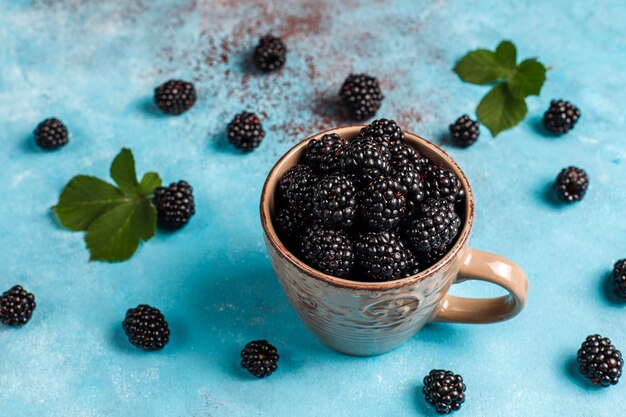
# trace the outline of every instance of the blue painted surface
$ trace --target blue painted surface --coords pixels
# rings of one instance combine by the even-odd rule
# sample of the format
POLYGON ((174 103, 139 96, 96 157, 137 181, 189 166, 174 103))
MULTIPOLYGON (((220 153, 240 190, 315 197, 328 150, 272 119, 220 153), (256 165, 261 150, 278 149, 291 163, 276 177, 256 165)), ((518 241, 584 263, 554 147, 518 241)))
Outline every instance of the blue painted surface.
MULTIPOLYGON (((423 376, 432 368, 449 368, 463 374, 469 386, 462 416, 507 415, 617 416, 621 413, 626 382, 605 390, 595 389, 577 375, 572 363, 583 337, 595 332, 611 337, 616 345, 626 350, 625 307, 606 296, 604 284, 613 262, 626 254, 624 178, 626 167, 623 69, 626 65, 626 14, 618 2, 521 1, 461 2, 400 0, 387 3, 284 1, 280 7, 261 3, 209 2, 41 0, 0 3, 0 157, 0 288, 20 282, 37 295, 38 307, 31 322, 19 330, 0 328, 0 413, 4 416, 202 416, 433 415, 418 393, 423 376), (405 128, 441 144, 449 121, 473 109, 487 89, 462 83, 450 69, 469 48, 493 47, 504 38, 515 40, 521 57, 536 56, 553 67, 541 97, 528 99, 529 116, 520 126, 492 141, 487 132, 467 151, 444 146, 466 171, 473 187, 478 209, 471 245, 510 257, 525 268, 532 286, 526 311, 511 322, 488 326, 432 325, 399 349, 378 358, 344 357, 325 348, 300 324, 277 283, 263 245, 257 205, 263 180, 276 159, 299 139, 341 123, 331 100, 349 71, 367 71, 382 78, 386 98, 379 115, 398 119, 405 128), (197 214, 185 230, 157 236, 125 264, 89 263, 82 235, 61 229, 50 211, 66 181, 79 172, 107 177, 109 162, 124 145, 134 149, 140 173, 156 168, 168 182, 186 178, 196 189, 197 214), (131 347, 119 328, 126 309, 145 302, 161 308, 171 325, 172 341, 161 353, 143 353, 131 347), (152 88, 172 76, 194 80, 201 96, 193 110, 180 117, 162 117, 150 106, 152 88), (261 148, 243 156, 224 143, 224 127, 233 114, 245 108, 260 112, 268 134, 261 148), (245 58, 259 36, 270 30, 284 36, 290 51, 285 71, 263 77, 250 70, 245 58), (238 367, 239 349, 253 338, 268 338, 281 352, 280 370, 267 380, 254 380, 238 367), (579 204, 562 208, 545 192, 560 169, 571 164, 587 169, 592 180, 588 196, 579 204), (542 113, 555 96, 577 103, 584 114, 576 130, 561 138, 547 137, 537 125, 542 113), (73 134, 69 146, 48 154, 34 147, 31 132, 39 121, 53 114, 64 120, 73 134)), ((473 295, 494 294, 490 287, 465 284, 454 292, 473 295)))

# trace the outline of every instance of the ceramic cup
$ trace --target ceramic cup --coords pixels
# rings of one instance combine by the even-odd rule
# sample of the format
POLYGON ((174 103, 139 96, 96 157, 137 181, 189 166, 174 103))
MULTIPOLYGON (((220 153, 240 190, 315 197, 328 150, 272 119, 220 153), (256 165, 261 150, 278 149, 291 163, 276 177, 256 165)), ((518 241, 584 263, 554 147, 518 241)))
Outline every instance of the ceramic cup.
POLYGON ((511 261, 497 255, 468 248, 468 241, 474 217, 474 200, 468 181, 458 165, 443 151, 433 144, 411 133, 405 133, 407 142, 435 162, 453 171, 460 179, 466 192, 463 226, 454 245, 438 263, 414 276, 389 282, 361 282, 329 276, 310 267, 295 256, 281 243, 271 222, 276 208, 276 191, 279 180, 288 169, 297 164, 309 141, 328 133, 335 133, 347 139, 355 137, 363 126, 347 126, 323 132, 301 142, 284 155, 271 170, 263 189, 260 208, 266 243, 274 270, 291 304, 309 329, 326 345, 340 352, 361 356, 375 355, 389 351, 412 337, 428 322, 491 323, 510 319, 519 313, 524 306, 527 292, 527 279, 522 269, 511 261), (468 280, 482 280, 498 285, 507 291, 509 295, 493 298, 464 298, 447 294, 450 286, 468 280))

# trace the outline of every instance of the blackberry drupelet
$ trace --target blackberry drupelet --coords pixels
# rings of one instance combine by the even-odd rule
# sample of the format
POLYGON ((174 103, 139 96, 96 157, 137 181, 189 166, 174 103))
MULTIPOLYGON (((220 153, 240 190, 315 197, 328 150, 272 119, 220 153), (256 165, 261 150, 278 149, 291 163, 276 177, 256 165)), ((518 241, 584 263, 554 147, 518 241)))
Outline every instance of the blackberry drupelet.
POLYGON ((197 98, 195 89, 192 83, 179 80, 170 80, 157 87, 154 91, 154 100, 159 109, 163 112, 172 115, 179 115, 189 110, 195 103, 197 98))
POLYGON ((621 259, 614 264, 612 275, 613 290, 616 296, 617 296, 626 302, 626 259, 621 259))
POLYGON ((395 233, 388 231, 376 231, 366 233, 359 238, 355 245, 356 258, 360 269, 369 279, 376 281, 388 281, 401 278, 411 265, 408 263, 414 260, 412 255, 395 233))
POLYGON ((372 122, 372 123, 361 129, 360 133, 362 136, 382 143, 391 148, 392 144, 404 143, 405 138, 402 129, 393 120, 379 119, 372 122))
POLYGON ((458 177, 451 171, 445 168, 431 165, 426 165, 422 172, 422 176, 424 188, 424 193, 427 198, 445 199, 452 203, 456 203, 461 201, 464 198, 465 194, 462 184, 458 177))
POLYGON ((249 371, 253 375, 258 378, 262 378, 271 375, 277 368, 277 363, 279 359, 279 356, 276 348, 265 340, 250 341, 241 352, 241 365, 249 371))
POLYGON ((377 79, 373 77, 363 74, 352 74, 347 77, 342 86, 339 94, 351 117, 358 121, 369 119, 379 110, 384 97, 382 93, 377 79))
POLYGON ((313 205, 315 214, 327 227, 348 228, 353 225, 357 212, 357 202, 356 195, 357 191, 351 179, 347 176, 343 174, 332 174, 321 179, 313 189, 313 205))
POLYGON ((593 385, 599 385, 603 387, 617 384, 621 375, 623 364, 623 359, 620 351, 615 348, 609 339, 596 334, 588 336, 582 345, 578 352, 577 359, 579 365, 579 369, 582 374, 592 381, 593 385))
POLYGON ((67 144, 69 140, 69 134, 67 128, 61 121, 55 118, 48 118, 41 122, 36 128, 34 132, 35 141, 39 147, 48 150, 55 150, 67 144))
POLYGON ((343 171, 357 176, 359 182, 358 186, 365 186, 374 179, 390 170, 390 157, 388 149, 384 144, 359 136, 351 141, 344 150, 341 160, 341 166, 343 171))
POLYGON ((546 130, 555 134, 563 134, 574 128, 574 127, 581 115, 581 111, 574 105, 564 100, 552 100, 549 108, 545 113, 543 119, 543 124, 546 130))
POLYGON ((305 230, 302 238, 301 249, 305 261, 314 268, 326 274, 342 278, 350 275, 354 266, 354 260, 353 243, 349 235, 344 231, 340 229, 333 229, 326 227, 321 224, 316 222, 305 230))
POLYGON ((282 67, 286 61, 287 48, 281 39, 270 35, 266 35, 260 39, 254 51, 253 59, 257 67, 264 72, 272 72, 282 67))
POLYGON ((238 149, 244 152, 251 152, 259 146, 265 136, 265 132, 259 118, 253 113, 244 111, 235 116, 228 126, 228 141, 238 149))
POLYGON ((465 395, 466 387, 461 376, 447 370, 431 370, 428 376, 425 377, 423 383, 424 383, 423 392, 427 402, 433 406, 439 414, 447 414, 451 412, 459 410, 465 399, 465 395))
POLYGON ((126 314, 125 320, 123 321, 122 326, 130 342, 137 347, 146 350, 161 350, 169 341, 169 337, 170 333, 168 324, 163 315, 158 309, 147 305, 140 305, 135 308, 129 309, 126 314))
POLYGON ((26 324, 31 318, 36 306, 34 294, 28 292, 21 285, 16 285, 1 295, 0 298, 0 322, 5 325, 16 327, 26 324))
POLYGON ((180 229, 188 223, 190 219, 195 213, 195 205, 192 187, 186 182, 181 180, 176 183, 172 183, 167 187, 158 187, 154 193, 154 197, 158 218, 159 224, 167 229, 174 230, 180 229))
POLYGON ((303 158, 304 162, 320 172, 325 173, 330 173, 339 171, 341 167, 340 164, 343 147, 347 145, 348 141, 333 133, 324 135, 318 139, 312 139, 308 144, 303 158))
POLYGON ((582 169, 575 167, 569 167, 562 170, 557 177, 554 185, 558 198, 565 202, 573 202, 581 200, 584 196, 588 187, 589 181, 587 173, 582 169))
POLYGON ((392 177, 381 176, 371 182, 362 192, 360 209, 365 224, 372 230, 391 230, 398 226, 406 211, 406 197, 402 192, 402 187, 398 181, 392 177))
POLYGON ((457 146, 463 147, 467 147, 476 142, 479 136, 479 127, 478 122, 471 120, 468 115, 463 115, 452 124, 449 127, 452 140, 457 146))
POLYGON ((292 207, 285 207, 279 211, 275 218, 275 225, 277 232, 281 239, 288 242, 299 238, 305 228, 312 220, 312 218, 307 211, 292 207))
POLYGON ((403 229, 405 240, 413 250, 417 252, 430 252, 434 250, 442 250, 454 240, 458 233, 461 225, 461 220, 454 210, 453 205, 446 200, 437 200, 430 198, 421 204, 419 210, 418 216, 408 222, 403 229))

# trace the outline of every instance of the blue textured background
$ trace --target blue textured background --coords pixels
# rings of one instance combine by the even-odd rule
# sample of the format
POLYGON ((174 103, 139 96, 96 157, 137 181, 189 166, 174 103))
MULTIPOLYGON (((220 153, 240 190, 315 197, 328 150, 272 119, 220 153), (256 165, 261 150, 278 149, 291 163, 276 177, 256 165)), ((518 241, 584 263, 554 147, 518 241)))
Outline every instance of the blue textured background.
MULTIPOLYGON (((423 376, 432 368, 449 368, 463 374, 469 386, 462 416, 520 415, 616 416, 622 411, 626 382, 605 390, 594 389, 575 373, 575 353, 584 337, 595 331, 612 338, 618 348, 626 349, 625 308, 605 293, 605 282, 614 260, 626 256, 625 127, 626 13, 618 1, 397 1, 380 3, 284 1, 279 8, 262 2, 202 1, 32 1, 3 0, 0 4, 0 286, 3 290, 19 282, 36 294, 38 306, 31 323, 20 329, 0 328, 0 413, 4 416, 302 416, 335 415, 388 416, 433 414, 418 393, 423 376), (379 115, 396 119, 407 129, 443 145, 460 163, 472 183, 478 209, 471 245, 515 259, 528 272, 531 288, 526 310, 511 322, 486 326, 433 324, 404 346, 384 356, 366 359, 343 356, 326 349, 300 324, 277 283, 263 245, 257 205, 263 180, 276 159, 297 141, 317 131, 344 123, 332 100, 349 71, 366 71, 381 78, 386 98, 379 115), (131 261, 119 264, 89 263, 82 234, 61 229, 50 210, 65 183, 78 172, 106 177, 111 159, 125 145, 134 150, 140 172, 157 169, 167 182, 185 178, 195 187, 197 214, 186 229, 176 233, 162 233, 141 248, 131 261), (540 97, 528 99, 529 117, 518 127, 492 140, 484 129, 478 144, 464 151, 445 144, 446 125, 464 112, 471 113, 487 89, 462 83, 450 69, 469 48, 493 47, 503 38, 517 43, 520 57, 536 56, 553 67, 540 97), (145 353, 130 347, 119 326, 127 308, 146 302, 162 309, 171 325, 172 341, 162 352, 145 353), (194 80, 201 98, 193 109, 181 117, 162 117, 151 105, 152 88, 172 76, 194 80), (242 156, 224 142, 224 127, 233 114, 246 108, 260 113, 268 133, 260 149, 242 156), (266 77, 254 73, 245 60, 259 35, 269 31, 282 35, 290 49, 286 70, 266 77), (239 367, 239 349, 253 338, 268 338, 282 354, 279 371, 267 380, 254 380, 239 367), (582 203, 566 207, 555 204, 548 187, 560 169, 571 164, 586 168, 592 180, 588 194, 582 203), (562 138, 544 136, 538 122, 551 97, 572 100, 584 113, 576 129, 562 138), (38 122, 52 114, 64 120, 72 133, 70 145, 48 154, 35 147, 31 132, 38 122)), ((495 294, 490 287, 466 284, 454 292, 474 295, 495 294)))

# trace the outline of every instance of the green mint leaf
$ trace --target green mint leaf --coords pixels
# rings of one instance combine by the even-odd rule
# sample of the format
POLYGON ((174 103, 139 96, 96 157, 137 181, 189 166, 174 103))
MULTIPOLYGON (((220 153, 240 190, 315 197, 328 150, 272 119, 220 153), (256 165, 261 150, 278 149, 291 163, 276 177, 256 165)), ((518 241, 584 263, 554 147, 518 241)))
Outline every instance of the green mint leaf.
POLYGON ((499 133, 516 125, 524 118, 527 112, 527 107, 524 101, 513 97, 506 83, 500 83, 492 88, 490 92, 482 99, 477 109, 477 115, 481 123, 487 127, 495 138, 499 133))
POLYGON ((470 52, 463 57, 455 67, 454 70, 464 81, 476 84, 487 84, 505 78, 508 72, 506 68, 502 66, 496 57, 495 53, 491 51, 483 49, 479 49, 470 52))
POLYGON ((108 211, 96 219, 87 230, 85 240, 90 252, 91 260, 99 260, 115 262, 127 260, 135 253, 141 240, 147 241, 155 234, 156 226, 156 210, 150 201, 145 198, 137 198, 125 204, 121 204, 108 211))
POLYGON ((512 42, 508 41, 503 41, 496 47, 495 53, 496 59, 501 66, 505 68, 510 70, 514 70, 516 66, 517 59, 516 52, 516 48, 512 42))
POLYGON ((148 196, 152 194, 156 188, 161 186, 162 182, 160 177, 157 173, 153 172, 147 172, 143 177, 139 185, 139 191, 140 195, 144 196, 148 196))
POLYGON ((114 186, 93 176, 80 175, 73 178, 65 187, 54 210, 60 222, 65 227, 75 231, 86 230, 93 221, 99 216, 113 207, 125 201, 124 195, 114 186))
POLYGON ((138 184, 135 169, 135 161, 132 153, 128 148, 123 148, 113 161, 111 165, 110 172, 111 176, 119 187, 126 195, 135 196, 138 194, 138 184))
POLYGON ((546 79, 546 70, 545 66, 533 58, 522 61, 517 68, 512 77, 509 78, 508 83, 509 88, 513 96, 519 99, 523 99, 531 95, 539 95, 542 87, 546 79))

